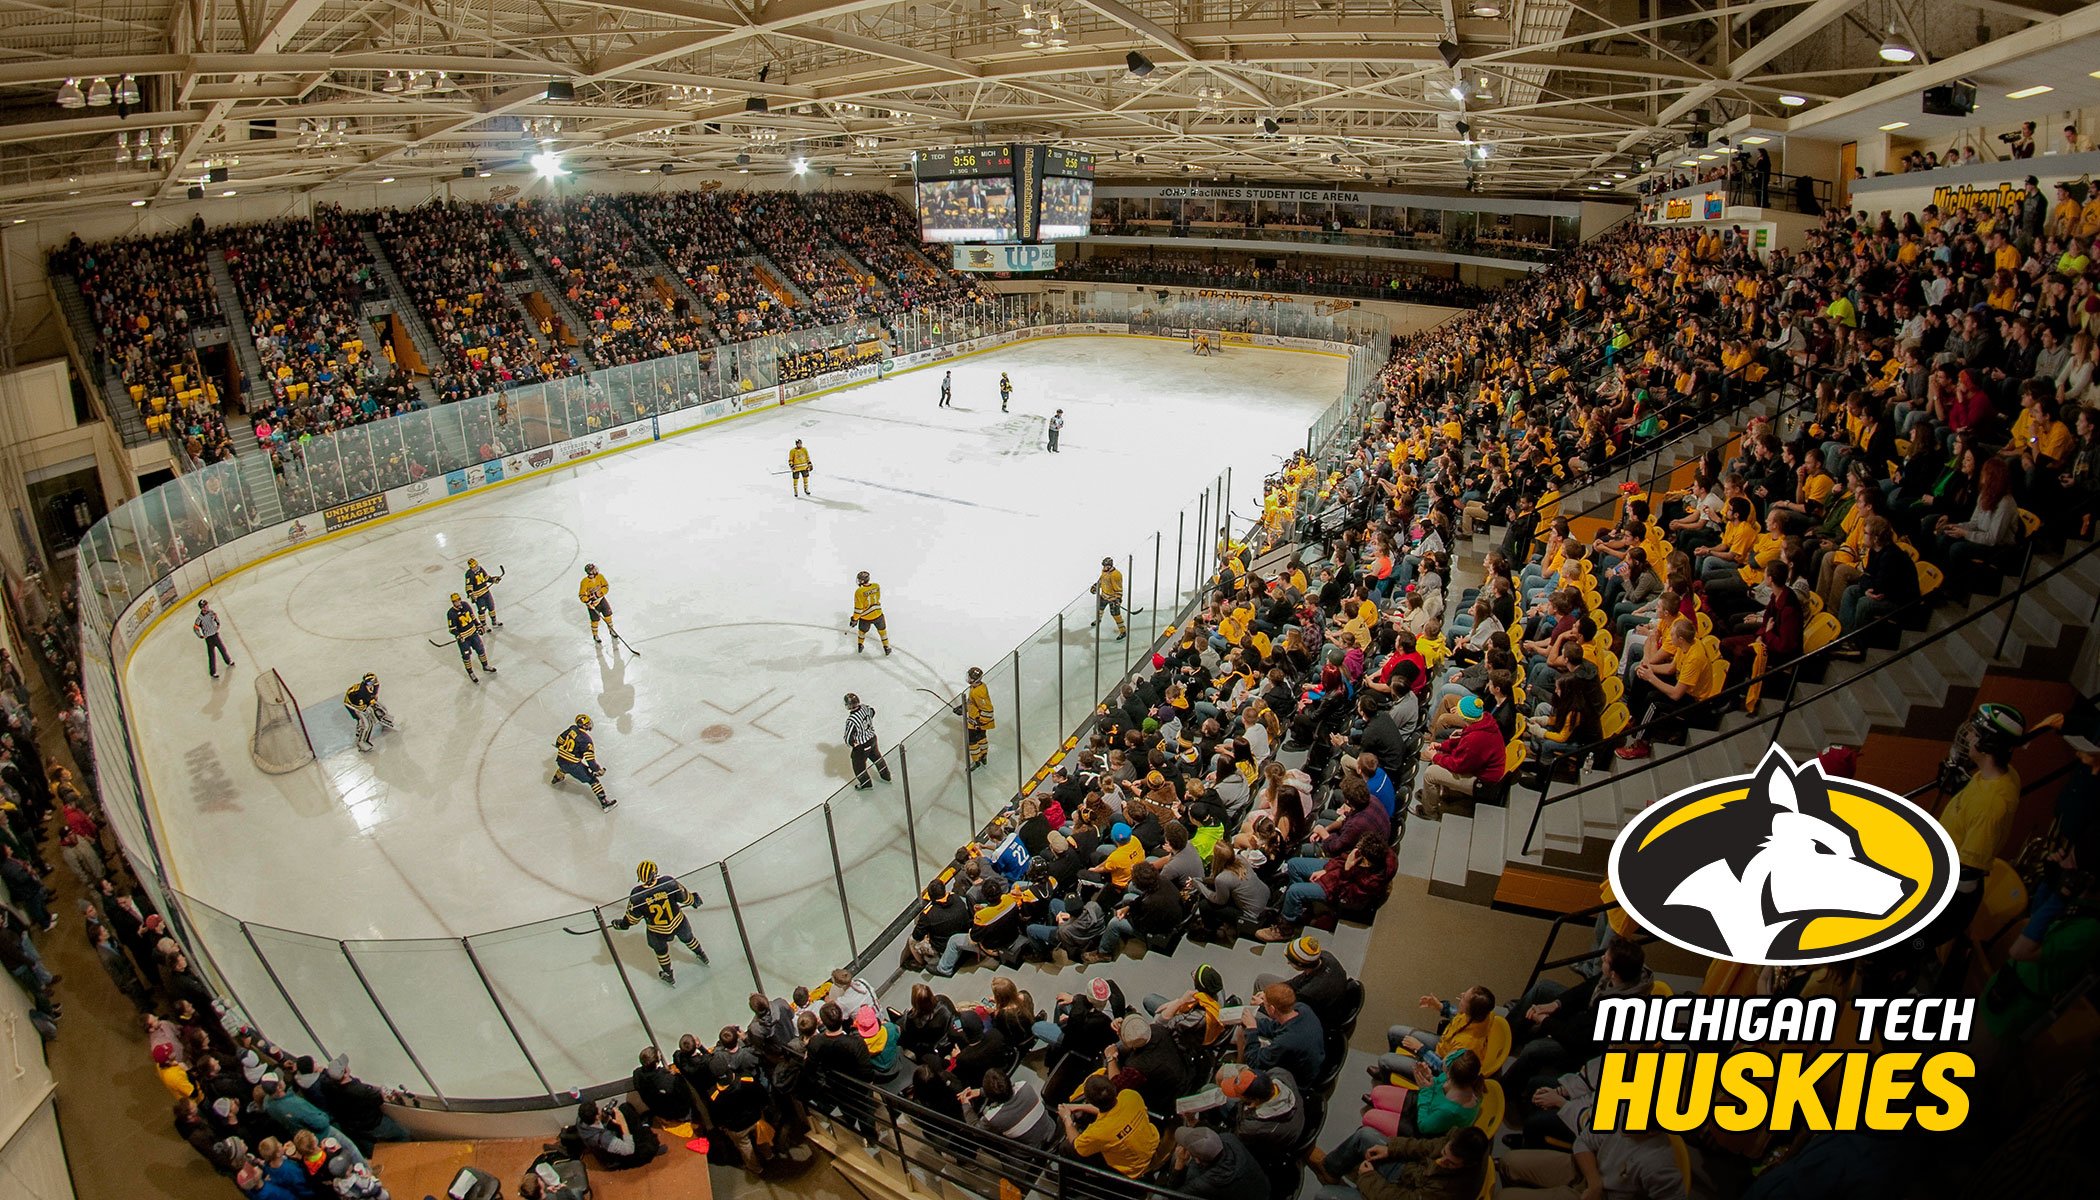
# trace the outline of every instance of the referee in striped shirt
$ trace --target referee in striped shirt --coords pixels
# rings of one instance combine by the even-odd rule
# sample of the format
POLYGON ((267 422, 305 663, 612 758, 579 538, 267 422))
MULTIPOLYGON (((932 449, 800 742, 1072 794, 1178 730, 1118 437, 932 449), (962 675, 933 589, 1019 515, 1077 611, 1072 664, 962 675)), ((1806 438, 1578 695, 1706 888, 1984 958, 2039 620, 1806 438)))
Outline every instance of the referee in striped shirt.
POLYGON ((864 704, 855 693, 847 693, 844 698, 847 714, 845 726, 845 738, 850 748, 855 790, 867 790, 873 786, 867 772, 867 764, 872 761, 884 782, 890 782, 892 777, 885 758, 879 750, 873 724, 875 711, 872 706, 864 704))

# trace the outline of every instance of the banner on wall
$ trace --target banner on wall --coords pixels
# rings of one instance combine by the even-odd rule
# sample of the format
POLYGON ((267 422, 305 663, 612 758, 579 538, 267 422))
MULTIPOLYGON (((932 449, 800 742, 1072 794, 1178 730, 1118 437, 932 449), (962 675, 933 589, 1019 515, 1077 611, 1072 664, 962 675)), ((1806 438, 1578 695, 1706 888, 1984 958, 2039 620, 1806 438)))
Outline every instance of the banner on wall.
POLYGON ((1703 213, 1705 219, 1717 219, 1722 216, 1726 206, 1724 193, 1717 191, 1706 192, 1703 198, 1703 213))
POLYGON ((1057 264, 1056 246, 1052 245, 959 245, 952 247, 954 269, 976 273, 1019 273, 1054 271, 1057 264))
POLYGON ((390 510, 387 497, 384 493, 376 493, 323 510, 322 514, 324 527, 329 532, 333 532, 370 521, 387 514, 390 510))
POLYGON ((448 472, 445 478, 447 495, 452 495, 503 479, 505 475, 504 463, 500 460, 491 460, 483 463, 448 472))

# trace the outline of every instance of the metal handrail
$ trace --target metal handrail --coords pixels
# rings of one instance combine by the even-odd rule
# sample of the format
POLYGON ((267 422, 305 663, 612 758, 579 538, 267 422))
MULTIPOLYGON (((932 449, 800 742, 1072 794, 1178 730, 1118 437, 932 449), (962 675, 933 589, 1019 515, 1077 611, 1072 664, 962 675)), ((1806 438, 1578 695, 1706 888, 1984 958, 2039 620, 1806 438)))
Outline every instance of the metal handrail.
MULTIPOLYGON (((1553 773, 1546 773, 1521 851, 1530 854, 1543 812, 1548 806, 1617 784, 1724 743, 1768 723, 1775 724, 1771 744, 1777 744, 1784 721, 1795 709, 1808 706, 1910 657, 1971 626, 2003 605, 2012 605, 2005 618, 2008 628, 2015 618, 2020 600, 2031 591, 2100 550, 2100 539, 2064 559, 2041 576, 2031 577, 2025 569, 2016 588, 1887 658, 1803 699, 1795 696, 1799 675, 1797 668, 1839 646, 1860 643, 1854 640, 1906 617, 1921 606, 1931 608, 1927 594, 1859 626, 1813 652, 1805 652, 1756 676, 1724 689, 1699 704, 1724 706, 1720 702, 1776 675, 1791 671, 1785 696, 1778 711, 1758 717, 1729 731, 1717 731, 1717 736, 1687 745, 1670 755, 1653 757, 1638 766, 1552 796, 1553 773)), ((1581 748, 1585 756, 1615 738, 1581 748)))

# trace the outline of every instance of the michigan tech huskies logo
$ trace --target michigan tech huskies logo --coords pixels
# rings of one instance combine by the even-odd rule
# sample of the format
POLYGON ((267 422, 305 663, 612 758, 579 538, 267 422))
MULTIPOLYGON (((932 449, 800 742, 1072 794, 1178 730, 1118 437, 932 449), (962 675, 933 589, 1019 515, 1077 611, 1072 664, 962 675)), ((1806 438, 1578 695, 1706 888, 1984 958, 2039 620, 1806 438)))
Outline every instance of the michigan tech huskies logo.
POLYGON ((1617 901, 1644 927, 1672 943, 1701 954, 1746 964, 1800 966, 1857 958, 1915 934, 1952 900, 1958 870, 1952 840, 1936 821, 1905 798, 1852 779, 1827 780, 1816 763, 1800 768, 1775 745, 1753 774, 1708 782, 1669 796, 1644 810, 1619 834, 1610 858, 1610 881, 1617 901))

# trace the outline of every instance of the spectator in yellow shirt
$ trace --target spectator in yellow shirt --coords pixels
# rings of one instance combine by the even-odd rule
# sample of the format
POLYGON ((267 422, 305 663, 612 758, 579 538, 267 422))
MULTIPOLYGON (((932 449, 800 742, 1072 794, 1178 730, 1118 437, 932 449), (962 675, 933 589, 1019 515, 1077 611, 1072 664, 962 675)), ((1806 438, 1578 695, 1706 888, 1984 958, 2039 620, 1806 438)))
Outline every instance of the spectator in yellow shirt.
POLYGON ((1969 781, 1948 803, 1937 819, 1954 843, 1959 861, 1959 875, 1955 897, 1928 932, 1928 940, 1936 945, 1959 935, 1968 925, 1980 905, 1992 862, 2002 854, 2019 804, 2022 786, 2019 774, 2009 764, 2019 733, 1994 724, 1976 728, 1970 752, 1976 766, 1969 781))
POLYGON ((1084 1085, 1084 1103, 1061 1103, 1058 1112, 1068 1150, 1076 1157, 1093 1158, 1125 1177, 1136 1178, 1148 1171, 1160 1143, 1160 1132, 1153 1124, 1140 1094, 1134 1089, 1117 1089, 1104 1075, 1089 1076, 1084 1085), (1077 1117, 1091 1115, 1092 1119, 1084 1130, 1077 1128, 1077 1117))

